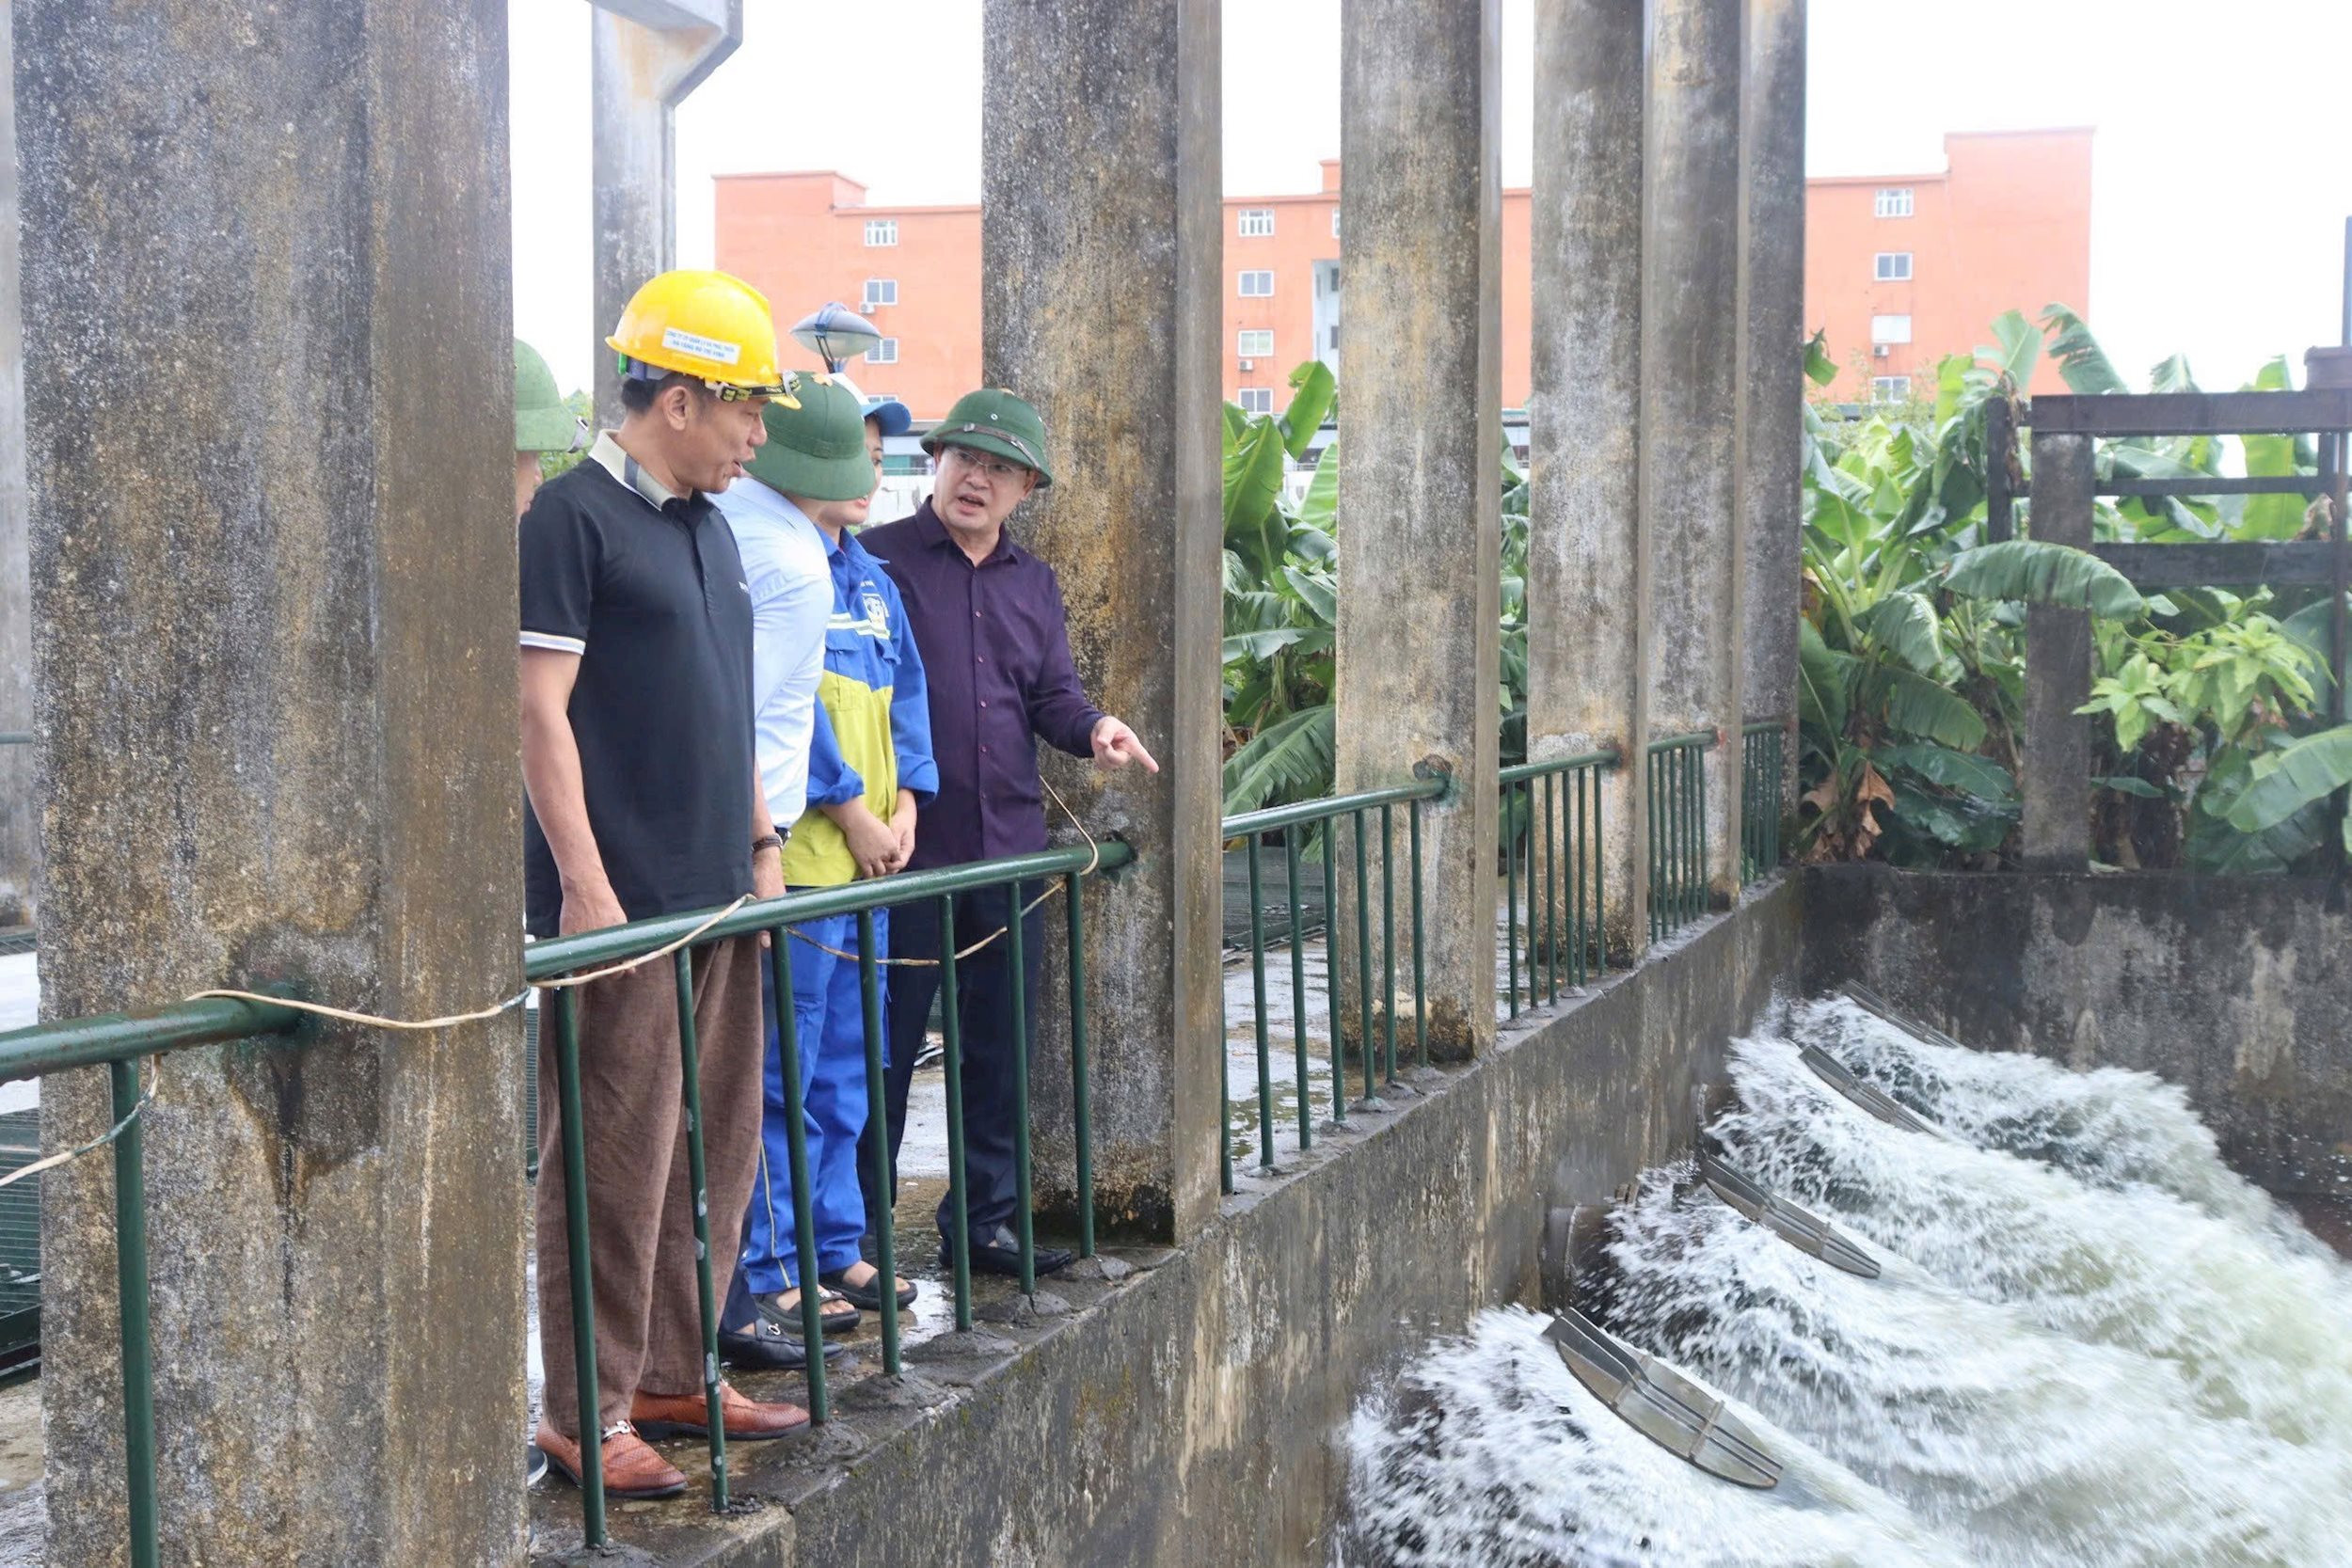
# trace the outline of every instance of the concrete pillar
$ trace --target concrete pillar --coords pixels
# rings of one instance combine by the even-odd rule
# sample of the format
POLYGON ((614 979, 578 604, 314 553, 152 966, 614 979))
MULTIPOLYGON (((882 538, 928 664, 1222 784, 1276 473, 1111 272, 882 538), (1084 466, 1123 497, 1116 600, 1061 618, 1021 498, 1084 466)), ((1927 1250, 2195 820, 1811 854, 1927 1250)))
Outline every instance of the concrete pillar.
MULTIPOLYGON (((1114 882, 1090 884, 1086 933, 1096 1206, 1105 1226, 1168 1240, 1195 1231, 1216 1212, 1220 1020, 1220 464, 1221 27, 1219 0, 987 0, 983 49, 983 354, 985 380, 1025 394, 1042 412, 1057 482, 1030 499, 1014 526, 1059 575, 1077 666, 1089 695, 1136 727, 1164 769, 1100 774, 1089 765, 1050 756, 1049 777, 1098 837, 1118 833, 1136 846, 1139 864, 1114 882)), ((1041 1201, 1051 1211, 1073 1203, 1064 956, 1050 966, 1035 1085, 1041 1201)))
MULTIPOLYGON (((1341 363, 1354 369, 1341 394, 1335 779, 1341 792, 1399 784, 1424 769, 1451 774, 1453 792, 1423 814, 1427 1033, 1432 1055, 1460 1059, 1493 1040, 1498 895, 1497 800, 1500 525, 1500 182, 1498 157, 1498 0, 1343 0, 1342 150, 1347 179, 1341 363)), ((1410 917, 1399 911, 1399 974, 1409 973, 1410 917)), ((1409 849, 1396 847, 1401 903, 1409 849)))
MULTIPOLYGON (((2091 847, 2090 810, 2091 719, 2074 711, 2090 698, 2092 639, 2089 611, 2039 604, 2028 606, 2023 755, 2023 860, 2027 870, 2087 870, 2091 847)), ((2033 539, 2088 548, 2091 546, 2095 479, 2091 438, 2088 436, 2036 433, 2033 437, 2029 531, 2033 539)))
MULTIPOLYGON (((1742 177, 1740 240, 1744 272, 1739 335, 1738 521, 1744 556, 1742 707, 1747 721, 1794 723, 1797 705, 1797 655, 1802 579, 1804 378, 1800 351, 1804 335, 1804 308, 1806 0, 1748 0, 1746 58, 1742 88, 1742 177)), ((1797 747, 1786 746, 1783 800, 1793 804, 1797 747)))
POLYGON ((597 422, 604 428, 617 427, 622 416, 612 353, 604 342, 630 296, 646 278, 675 265, 675 107, 735 51, 742 36, 742 0, 596 0, 592 27, 592 170, 594 214, 594 383, 597 422))
MULTIPOLYGON (((358 0, 278 8, 260 36, 128 1, 17 0, 19 85, 27 443, 40 724, 45 743, 42 984, 51 1018, 165 1003, 208 986, 289 982, 337 1005, 414 1018, 477 1006, 520 989, 506 21, 503 1, 358 0)), ((165 1057, 145 1132, 163 1560, 167 1564, 519 1564, 524 1549, 522 1046, 515 1013, 495 1023, 402 1037, 332 1024, 306 1043, 191 1049, 165 1057)), ((112 1163, 94 1155, 44 1179, 43 1394, 49 1562, 89 1568, 126 1560, 112 1163)), ((92 1069, 45 1081, 42 1137, 56 1150, 107 1127, 105 1077, 92 1069)))
POLYGON ((1706 853, 1711 900, 1724 905, 1738 892, 1742 561, 1737 518, 1739 365, 1741 0, 1652 0, 1645 129, 1640 508, 1650 559, 1649 717, 1653 736, 1720 731, 1721 740, 1706 756, 1706 853))
MULTIPOLYGON (((33 727, 33 678, 30 593, 27 554, 22 325, 19 280, 19 209, 14 106, 12 7, 0 0, 0 732, 29 732, 33 727)), ((35 750, 28 744, 0 744, 0 926, 35 923, 39 826, 35 750)))
POLYGON ((1638 503, 1642 278, 1642 119, 1645 51, 1645 0, 1538 0, 1534 16, 1534 140, 1531 225, 1534 274, 1527 735, 1532 760, 1614 748, 1622 762, 1603 779, 1603 922, 1612 963, 1630 964, 1647 943, 1645 768, 1650 557, 1638 503))

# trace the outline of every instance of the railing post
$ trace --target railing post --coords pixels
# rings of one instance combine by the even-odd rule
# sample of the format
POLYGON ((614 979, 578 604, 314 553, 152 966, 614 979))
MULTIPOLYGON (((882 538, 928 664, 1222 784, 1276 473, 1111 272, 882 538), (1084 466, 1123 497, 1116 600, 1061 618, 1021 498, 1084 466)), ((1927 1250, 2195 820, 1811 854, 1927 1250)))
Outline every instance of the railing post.
MULTIPOLYGON (((54 1017, 159 1005, 206 987, 285 980, 333 1005, 411 1019, 475 1007, 522 990, 514 532, 505 8, 370 0, 279 8, 254 26, 167 26, 153 7, 16 0, 18 172, 35 663, 43 755, 43 1001, 54 1017)), ((157 1506, 165 1561, 520 1564, 525 1552, 522 1041, 513 1010, 492 1022, 408 1036, 330 1022, 310 1037, 181 1051, 158 1063, 160 1092, 144 1114, 157 1506)), ((49 1562, 121 1563, 127 1530, 115 1180, 103 1152, 44 1179, 42 1372, 49 1562)), ((42 1084, 43 1139, 56 1149, 111 1125, 105 1073, 67 1072, 42 1084)))
MULTIPOLYGON (((1136 847, 1135 868, 1089 892, 1086 930, 1095 1209, 1104 1227, 1168 1240, 1205 1225, 1217 1205, 1220 941, 1219 608, 1215 592, 1221 545, 1220 382, 1221 307, 1220 7, 1217 0, 986 0, 983 9, 983 367, 987 384, 1013 388, 1040 405, 1056 479, 1016 515, 1022 540, 1059 572, 1076 666, 1093 701, 1134 725, 1163 768, 1104 774, 1065 758, 1049 758, 1049 777, 1098 836, 1117 832, 1136 847)), ((1075 1144, 1069 1083, 1066 951, 1054 942, 1038 1003, 1036 1177, 1041 1208, 1073 1233, 1075 1144)))
POLYGON ((1621 761, 1595 780, 1606 800, 1596 839, 1603 942, 1613 963, 1631 964, 1648 942, 1648 754, 1649 543, 1639 503, 1643 129, 1645 0, 1537 0, 1535 14, 1534 157, 1531 216, 1534 280, 1528 588, 1528 756, 1533 762, 1613 748, 1621 761))
MULTIPOLYGON (((1741 0, 1653 0, 1645 116, 1640 510, 1650 539, 1649 721, 1661 735, 1708 731, 1736 737, 1741 720, 1741 558, 1736 517, 1740 248, 1741 0)), ((1685 791, 1691 804, 1703 798, 1707 815, 1688 850, 1702 863, 1708 902, 1725 906, 1739 890, 1737 749, 1726 742, 1696 760, 1708 775, 1704 792, 1685 791)))
MULTIPOLYGON (((1793 722, 1796 715, 1798 627, 1801 620, 1803 495, 1804 183, 1806 0, 1747 0, 1745 59, 1741 85, 1740 287, 1739 333, 1738 526, 1745 560, 1742 603, 1743 717, 1793 722)), ((1795 777, 1784 759, 1774 794, 1785 797, 1795 777)), ((1740 770, 1742 795, 1764 783, 1740 770)))
MULTIPOLYGON (((2088 610, 2036 604, 2028 607, 2023 750, 2023 860, 2028 869, 2087 871, 2090 850, 2090 720, 2075 711, 2090 699, 2092 642, 2088 610)), ((2091 543, 2094 476, 2092 440, 2089 436, 2036 433, 2033 438, 2029 531, 2033 539, 2088 548, 2091 543)))
MULTIPOLYGON (((1401 784, 1424 767, 1451 771, 1453 788, 1423 809, 1423 1001, 1431 1055, 1457 1060, 1486 1050, 1494 1039, 1500 558, 1500 183, 1497 146, 1498 1, 1343 0, 1342 10, 1342 148, 1346 178, 1339 499, 1341 515, 1381 519, 1376 527, 1342 527, 1336 658, 1335 785, 1342 793, 1401 784)), ((1357 982, 1382 983, 1367 961, 1357 982)))

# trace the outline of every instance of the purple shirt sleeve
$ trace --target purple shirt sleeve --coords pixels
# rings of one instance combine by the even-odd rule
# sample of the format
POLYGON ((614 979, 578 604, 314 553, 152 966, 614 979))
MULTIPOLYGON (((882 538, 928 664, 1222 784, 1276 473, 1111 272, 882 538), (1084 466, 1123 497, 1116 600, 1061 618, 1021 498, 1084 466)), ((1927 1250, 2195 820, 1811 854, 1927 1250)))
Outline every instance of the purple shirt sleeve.
POLYGON ((1104 714, 1087 699, 1076 673, 1067 636, 1067 611, 1057 580, 1049 575, 1049 642, 1041 653, 1035 689, 1027 705, 1034 734, 1055 747, 1081 759, 1092 757, 1091 732, 1104 714))

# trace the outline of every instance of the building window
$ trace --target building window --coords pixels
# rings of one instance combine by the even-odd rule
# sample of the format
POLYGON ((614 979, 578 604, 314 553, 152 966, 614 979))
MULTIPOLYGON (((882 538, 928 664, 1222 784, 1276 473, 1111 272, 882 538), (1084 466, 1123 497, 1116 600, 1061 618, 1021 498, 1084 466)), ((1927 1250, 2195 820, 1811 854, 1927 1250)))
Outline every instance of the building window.
POLYGON ((1240 209, 1238 219, 1238 237, 1271 237, 1275 231, 1275 214, 1272 209, 1240 209))
POLYGON ((1247 329, 1239 331, 1237 352, 1239 356, 1247 358, 1271 357, 1274 351, 1274 335, 1272 329, 1247 329))
POLYGON ((864 285, 863 302, 867 309, 885 306, 895 306, 898 301, 897 280, 892 278, 866 278, 864 285))
POLYGON ((1907 280, 1913 278, 1913 253, 1907 252, 1876 253, 1874 264, 1875 278, 1880 281, 1907 280))
POLYGON ((1890 187, 1877 189, 1875 200, 1875 215, 1880 218, 1908 218, 1914 214, 1914 190, 1910 187, 1890 187))
POLYGON ((1911 394, 1911 378, 1907 376, 1882 376, 1872 378, 1872 403, 1883 404, 1908 402, 1911 394))
POLYGON ((883 337, 866 354, 869 364, 896 364, 898 359, 898 340, 894 337, 883 337))
POLYGON ((1335 205, 1331 216, 1331 229, 1332 236, 1335 240, 1341 237, 1341 208, 1335 205))
POLYGON ((1245 387, 1238 389, 1237 404, 1244 413, 1254 415, 1270 415, 1272 411, 1272 389, 1268 388, 1256 388, 1245 387))
POLYGON ((864 244, 868 246, 895 246, 898 243, 898 221, 894 218, 869 218, 864 222, 864 244))
POLYGON ((1275 275, 1272 270, 1244 270, 1239 275, 1239 293, 1241 297, 1269 297, 1273 294, 1275 275))
POLYGON ((1907 344, 1913 341, 1912 317, 1908 314, 1874 314, 1871 320, 1871 340, 1874 344, 1907 344))

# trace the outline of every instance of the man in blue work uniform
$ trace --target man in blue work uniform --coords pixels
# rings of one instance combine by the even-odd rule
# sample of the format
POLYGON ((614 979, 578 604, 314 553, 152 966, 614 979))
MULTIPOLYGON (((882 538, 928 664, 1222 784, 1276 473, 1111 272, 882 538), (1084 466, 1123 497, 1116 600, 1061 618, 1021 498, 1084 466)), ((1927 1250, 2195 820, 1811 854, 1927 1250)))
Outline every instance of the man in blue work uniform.
MULTIPOLYGON (((787 887, 834 886, 902 869, 914 840, 917 806, 936 790, 923 667, 895 585, 850 531, 863 524, 876 483, 861 403, 828 376, 802 374, 766 414, 767 440, 746 467, 779 503, 814 527, 823 545, 830 589, 806 772, 806 805, 787 842, 782 867, 787 887)), ((828 1334, 855 1326, 858 1300, 878 1306, 882 1281, 859 1252, 865 1216, 856 1158, 869 1103, 855 915, 803 921, 789 956, 803 1092, 810 1215, 819 1279, 850 1299, 827 1306, 821 1321, 828 1334)), ((745 1285, 763 1316, 787 1323, 801 1321, 798 1241, 791 1195, 779 1038, 771 1022, 763 1158, 754 1187, 741 1261, 745 1285)), ((888 913, 872 915, 878 958, 889 953, 888 913)), ((913 1291, 894 1281, 903 1301, 913 1291)))
MULTIPOLYGON (((923 439, 939 465, 933 494, 912 517, 867 531, 860 542, 882 562, 903 595, 927 670, 939 791, 909 865, 921 870, 1046 848, 1038 740, 1106 767, 1158 767, 1128 724, 1093 707, 1082 691, 1069 647, 1065 610, 1053 568, 1017 544, 1004 528, 1014 508, 1039 486, 1050 483, 1041 419, 1030 404, 1005 389, 967 393, 923 439)), ((958 963, 968 1219, 974 1269, 1017 1275, 1014 1062, 1009 944, 999 939, 958 963)), ((897 950, 903 958, 935 960, 891 970, 889 1006, 888 1134, 895 1171, 914 1057, 940 982, 937 905, 927 898, 897 911, 897 950)), ((959 895, 953 914, 960 942, 1003 928, 1038 889, 996 887, 959 895)), ((1043 916, 1032 910, 1024 929, 1026 1034, 1035 1035, 1043 916)), ((1073 1260, 1067 1250, 1036 1248, 1034 1272, 1049 1274, 1073 1260)), ((951 1202, 939 1210, 943 1267, 952 1231, 951 1202)), ((896 1196, 874 1191, 865 1166, 869 1212, 896 1196)))

